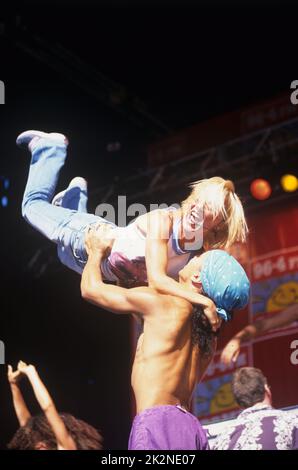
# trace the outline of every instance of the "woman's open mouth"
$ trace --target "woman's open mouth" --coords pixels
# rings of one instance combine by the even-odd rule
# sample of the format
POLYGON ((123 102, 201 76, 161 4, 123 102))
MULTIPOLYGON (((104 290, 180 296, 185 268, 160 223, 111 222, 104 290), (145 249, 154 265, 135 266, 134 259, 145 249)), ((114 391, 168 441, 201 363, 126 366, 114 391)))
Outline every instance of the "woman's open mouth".
POLYGON ((193 286, 197 288, 200 288, 201 286, 201 282, 199 281, 191 281, 193 286))

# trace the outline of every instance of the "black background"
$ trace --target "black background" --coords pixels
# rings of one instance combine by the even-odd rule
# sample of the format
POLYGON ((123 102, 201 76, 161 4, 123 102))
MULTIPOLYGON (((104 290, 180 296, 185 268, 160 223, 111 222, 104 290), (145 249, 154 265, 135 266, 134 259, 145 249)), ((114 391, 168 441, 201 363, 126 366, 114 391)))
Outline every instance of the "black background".
MULTIPOLYGON (((297 10, 291 2, 241 2, 241 8, 233 2, 201 2, 199 7, 192 2, 144 2, 141 6, 135 2, 94 2, 47 2, 13 3, 1 11, 1 51, 0 78, 6 85, 6 104, 0 107, 0 174, 10 178, 9 207, 0 209, 1 239, 1 319, 0 338, 6 345, 6 362, 15 365, 20 358, 35 364, 59 408, 89 422, 103 431, 106 449, 126 449, 131 413, 129 372, 130 368, 130 330, 128 318, 113 315, 84 303, 80 297, 79 276, 56 263, 55 249, 21 219, 20 204, 28 170, 29 155, 15 147, 15 138, 21 131, 32 128, 66 133, 70 140, 69 158, 61 175, 59 190, 75 175, 87 177, 90 190, 107 183, 117 174, 131 173, 146 165, 146 145, 165 132, 149 124, 140 127, 72 82, 61 72, 25 53, 17 44, 28 33, 43 38, 47 44, 60 44, 109 79, 121 84, 131 96, 136 96, 145 103, 146 110, 171 131, 185 127, 215 115, 233 110, 290 89, 290 83, 297 78, 297 10), (27 265, 38 249, 42 249, 41 260, 31 271, 27 265), (107 143, 116 141, 121 143, 121 152, 109 153, 106 149, 107 143), (43 260, 49 264, 45 274, 39 275, 43 260)), ((17 427, 5 374, 5 366, 0 366, 0 444, 3 449, 17 427)), ((30 392, 25 385, 25 394, 33 413, 38 410, 30 392)), ((90 211, 101 201, 91 200, 90 211)))

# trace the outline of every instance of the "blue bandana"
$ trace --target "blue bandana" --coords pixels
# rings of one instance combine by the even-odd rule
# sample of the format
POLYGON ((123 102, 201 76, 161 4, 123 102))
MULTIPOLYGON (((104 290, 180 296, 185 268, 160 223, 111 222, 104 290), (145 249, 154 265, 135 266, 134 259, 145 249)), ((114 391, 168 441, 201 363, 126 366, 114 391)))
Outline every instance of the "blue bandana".
POLYGON ((227 322, 231 319, 231 311, 235 309, 240 309, 246 306, 249 300, 250 288, 250 282, 244 270, 235 258, 224 251, 216 249, 208 251, 204 256, 203 264, 201 272, 201 280, 204 293, 216 304, 218 315, 227 322))

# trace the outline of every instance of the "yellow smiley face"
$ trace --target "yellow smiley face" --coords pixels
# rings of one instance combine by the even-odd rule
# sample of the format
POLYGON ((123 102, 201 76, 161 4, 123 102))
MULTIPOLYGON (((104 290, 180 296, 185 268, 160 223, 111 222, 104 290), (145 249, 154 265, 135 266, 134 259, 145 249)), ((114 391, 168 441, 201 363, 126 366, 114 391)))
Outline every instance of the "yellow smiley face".
POLYGON ((267 302, 266 309, 267 312, 273 312, 285 308, 294 303, 298 303, 298 283, 294 281, 290 281, 277 287, 273 292, 271 296, 267 302))
POLYGON ((210 414, 213 414, 229 410, 229 409, 233 409, 237 407, 237 403, 235 401, 234 396, 232 392, 231 383, 225 383, 218 388, 210 404, 210 414))

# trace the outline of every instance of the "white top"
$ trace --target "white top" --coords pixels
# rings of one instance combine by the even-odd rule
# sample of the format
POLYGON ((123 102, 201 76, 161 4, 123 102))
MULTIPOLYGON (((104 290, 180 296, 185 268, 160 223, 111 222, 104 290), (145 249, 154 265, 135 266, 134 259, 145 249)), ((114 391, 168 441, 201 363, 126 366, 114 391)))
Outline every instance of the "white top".
MULTIPOLYGON (((109 257, 102 262, 101 269, 105 280, 113 281, 122 280, 126 283, 132 283, 139 282, 143 284, 147 282, 147 276, 145 260, 146 236, 139 228, 136 221, 123 228, 118 227, 114 228, 116 237, 109 257)), ((174 223, 172 232, 168 242, 168 258, 167 275, 178 280, 178 272, 187 264, 190 259, 197 251, 189 250, 182 250, 179 245, 178 234, 178 230, 181 220, 180 218, 174 223)), ((177 210, 171 207, 163 210, 177 210)))

